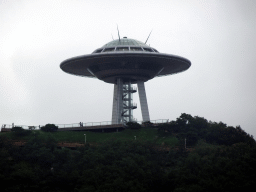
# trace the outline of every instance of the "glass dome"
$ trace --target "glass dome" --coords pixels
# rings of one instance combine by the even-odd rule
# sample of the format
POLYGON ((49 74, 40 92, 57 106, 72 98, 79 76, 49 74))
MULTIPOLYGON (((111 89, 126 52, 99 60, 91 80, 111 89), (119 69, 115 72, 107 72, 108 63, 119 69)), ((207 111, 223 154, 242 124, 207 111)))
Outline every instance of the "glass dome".
POLYGON ((102 48, 111 47, 127 45, 138 46, 149 47, 149 46, 142 42, 137 40, 131 39, 127 39, 129 38, 125 37, 121 39, 114 40, 108 43, 103 46, 102 47, 102 48))

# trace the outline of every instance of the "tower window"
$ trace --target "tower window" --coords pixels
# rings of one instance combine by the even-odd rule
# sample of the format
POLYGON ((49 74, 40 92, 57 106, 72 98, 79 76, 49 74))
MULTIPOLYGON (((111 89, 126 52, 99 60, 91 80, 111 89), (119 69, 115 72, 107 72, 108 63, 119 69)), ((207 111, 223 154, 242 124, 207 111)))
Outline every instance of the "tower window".
POLYGON ((106 48, 102 51, 105 52, 111 52, 115 50, 115 48, 106 48))
POLYGON ((149 52, 153 52, 153 50, 149 48, 144 48, 143 47, 144 51, 149 52))
POLYGON ((95 53, 99 53, 104 49, 99 49, 94 52, 95 53))
POLYGON ((118 47, 117 46, 116 51, 129 51, 129 47, 118 47))
POLYGON ((143 51, 141 47, 130 47, 130 51, 143 51))

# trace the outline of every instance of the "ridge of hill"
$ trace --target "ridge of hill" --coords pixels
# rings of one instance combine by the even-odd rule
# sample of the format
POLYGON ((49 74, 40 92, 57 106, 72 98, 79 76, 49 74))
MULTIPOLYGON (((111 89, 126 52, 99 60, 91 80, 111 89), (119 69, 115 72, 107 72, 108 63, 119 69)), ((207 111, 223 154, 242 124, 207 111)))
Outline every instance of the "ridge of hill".
POLYGON ((36 135, 43 140, 50 138, 57 142, 94 143, 100 143, 113 140, 120 141, 128 141, 137 140, 143 142, 150 142, 159 145, 176 146, 178 145, 195 146, 201 139, 207 143, 211 144, 226 145, 230 146, 236 143, 242 142, 250 144, 256 144, 253 136, 247 133, 239 126, 234 127, 228 126, 222 122, 212 122, 198 116, 192 117, 191 115, 183 113, 176 120, 161 124, 157 128, 153 127, 145 127, 141 128, 136 125, 127 128, 119 132, 101 132, 83 131, 75 132, 77 131, 59 132, 46 132, 39 130, 27 131, 29 130, 15 131, 7 133, 1 133, 0 136, 4 136, 10 139, 17 140, 29 140, 36 135))

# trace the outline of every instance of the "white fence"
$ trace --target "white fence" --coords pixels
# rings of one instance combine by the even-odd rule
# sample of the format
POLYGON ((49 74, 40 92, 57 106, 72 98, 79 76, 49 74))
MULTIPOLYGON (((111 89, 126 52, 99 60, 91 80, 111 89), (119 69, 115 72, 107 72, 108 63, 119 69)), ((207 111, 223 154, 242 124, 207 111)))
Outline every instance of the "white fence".
MULTIPOLYGON (((82 127, 87 127, 98 126, 113 125, 111 121, 104 121, 102 122, 91 122, 83 123, 83 122, 68 124, 54 124, 60 128, 65 128, 82 127)), ((4 124, 3 123, 2 128, 6 128, 21 127, 24 129, 40 129, 40 128, 45 125, 32 126, 22 125, 8 124, 4 124)), ((159 119, 157 120, 151 120, 150 122, 154 124, 168 123, 168 119, 159 119)), ((137 121, 137 123, 141 124, 144 122, 142 121, 137 121)))

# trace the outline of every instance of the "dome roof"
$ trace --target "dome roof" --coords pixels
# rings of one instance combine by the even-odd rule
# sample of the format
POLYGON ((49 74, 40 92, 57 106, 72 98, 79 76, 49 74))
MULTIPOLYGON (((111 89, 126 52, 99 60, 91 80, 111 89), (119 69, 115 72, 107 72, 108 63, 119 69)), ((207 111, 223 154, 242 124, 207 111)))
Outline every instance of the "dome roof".
POLYGON ((102 47, 102 48, 109 47, 121 46, 125 45, 138 46, 149 47, 149 46, 142 42, 134 39, 129 39, 126 37, 125 37, 121 39, 114 40, 108 43, 103 46, 102 47))

